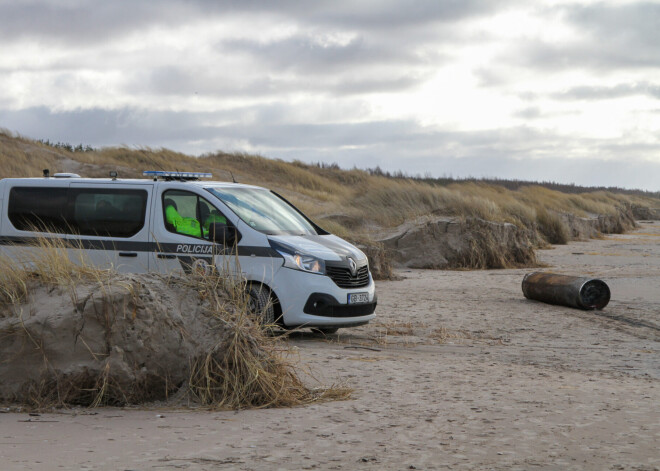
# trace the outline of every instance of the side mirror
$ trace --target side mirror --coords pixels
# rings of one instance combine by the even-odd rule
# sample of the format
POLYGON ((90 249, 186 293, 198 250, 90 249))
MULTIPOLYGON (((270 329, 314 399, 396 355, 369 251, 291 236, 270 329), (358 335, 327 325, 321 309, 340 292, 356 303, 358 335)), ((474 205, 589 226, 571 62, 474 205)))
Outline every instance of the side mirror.
POLYGON ((221 244, 227 246, 232 246, 236 242, 237 232, 235 228, 222 223, 212 223, 209 227, 209 237, 213 242, 221 244))

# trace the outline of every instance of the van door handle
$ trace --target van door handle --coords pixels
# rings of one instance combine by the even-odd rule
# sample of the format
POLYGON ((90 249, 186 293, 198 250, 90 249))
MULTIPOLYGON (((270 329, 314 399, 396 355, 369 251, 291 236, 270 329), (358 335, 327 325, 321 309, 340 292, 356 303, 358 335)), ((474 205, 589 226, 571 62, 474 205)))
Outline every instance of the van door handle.
POLYGON ((139 255, 135 252, 119 252, 118 256, 119 255, 121 257, 136 257, 139 255))
POLYGON ((174 259, 177 257, 174 255, 158 253, 157 256, 157 258, 162 259, 174 259))

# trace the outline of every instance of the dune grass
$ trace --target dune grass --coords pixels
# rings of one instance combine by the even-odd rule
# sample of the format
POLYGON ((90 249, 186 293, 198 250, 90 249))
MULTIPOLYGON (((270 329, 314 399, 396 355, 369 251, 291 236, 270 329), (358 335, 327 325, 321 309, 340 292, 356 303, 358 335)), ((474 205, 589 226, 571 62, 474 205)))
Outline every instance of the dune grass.
MULTIPOLYGON (((565 243, 573 237, 566 215, 585 218, 599 215, 616 218, 633 206, 660 207, 660 199, 602 191, 567 194, 532 184, 511 190, 497 184, 471 181, 444 185, 413 178, 391 178, 357 169, 343 170, 334 165, 312 165, 299 162, 289 162, 241 153, 220 152, 194 157, 163 149, 134 149, 122 147, 105 148, 89 152, 73 152, 0 131, 0 177, 40 176, 43 168, 49 167, 52 173, 77 167, 84 176, 106 176, 109 170, 118 170, 120 177, 140 177, 143 170, 157 169, 213 172, 214 179, 261 185, 279 192, 326 229, 350 240, 366 240, 377 236, 381 229, 391 228, 421 216, 446 216, 462 219, 477 218, 487 221, 511 223, 534 234, 529 239, 547 243, 565 243)), ((631 224, 624 222, 608 226, 624 231, 631 224)))
POLYGON ((72 292, 78 283, 88 280, 93 280, 102 284, 111 275, 112 271, 93 267, 86 262, 84 252, 78 250, 78 255, 72 259, 69 255, 69 246, 64 239, 48 238, 36 238, 32 245, 6 246, 6 250, 13 252, 13 257, 6 253, 0 251, 0 305, 15 305, 25 301, 29 295, 29 281, 37 281, 46 285, 67 288, 72 292))
POLYGON ((300 377, 297 366, 288 359, 293 353, 279 336, 273 335, 274 326, 261 324, 250 312, 248 295, 245 284, 224 276, 218 270, 212 270, 195 274, 185 282, 205 299, 210 300, 214 317, 221 323, 225 330, 225 335, 212 349, 191 361, 191 369, 188 389, 195 402, 214 409, 229 409, 233 410, 251 408, 290 407, 328 400, 341 400, 349 398, 353 389, 342 385, 309 389, 300 377))

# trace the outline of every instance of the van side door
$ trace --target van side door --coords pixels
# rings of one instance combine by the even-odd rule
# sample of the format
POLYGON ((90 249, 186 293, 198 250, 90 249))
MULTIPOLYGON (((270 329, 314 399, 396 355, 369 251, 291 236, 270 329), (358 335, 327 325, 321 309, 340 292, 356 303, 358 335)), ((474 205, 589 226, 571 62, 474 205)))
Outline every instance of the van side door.
POLYGON ((147 272, 149 263, 149 226, 147 222, 150 211, 151 198, 153 183, 129 183, 108 181, 96 183, 71 183, 69 190, 70 221, 75 235, 70 236, 71 258, 78 256, 86 263, 105 268, 113 268, 120 272, 133 273, 147 272))

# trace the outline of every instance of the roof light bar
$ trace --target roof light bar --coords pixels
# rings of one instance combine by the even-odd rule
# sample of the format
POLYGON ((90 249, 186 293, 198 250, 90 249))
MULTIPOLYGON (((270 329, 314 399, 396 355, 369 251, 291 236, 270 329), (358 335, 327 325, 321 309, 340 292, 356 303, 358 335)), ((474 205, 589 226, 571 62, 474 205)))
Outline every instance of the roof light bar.
POLYGON ((198 180, 201 178, 211 178, 213 174, 204 172, 189 172, 167 171, 144 171, 143 175, 151 177, 155 179, 161 178, 170 181, 174 180, 181 181, 189 181, 198 180))

